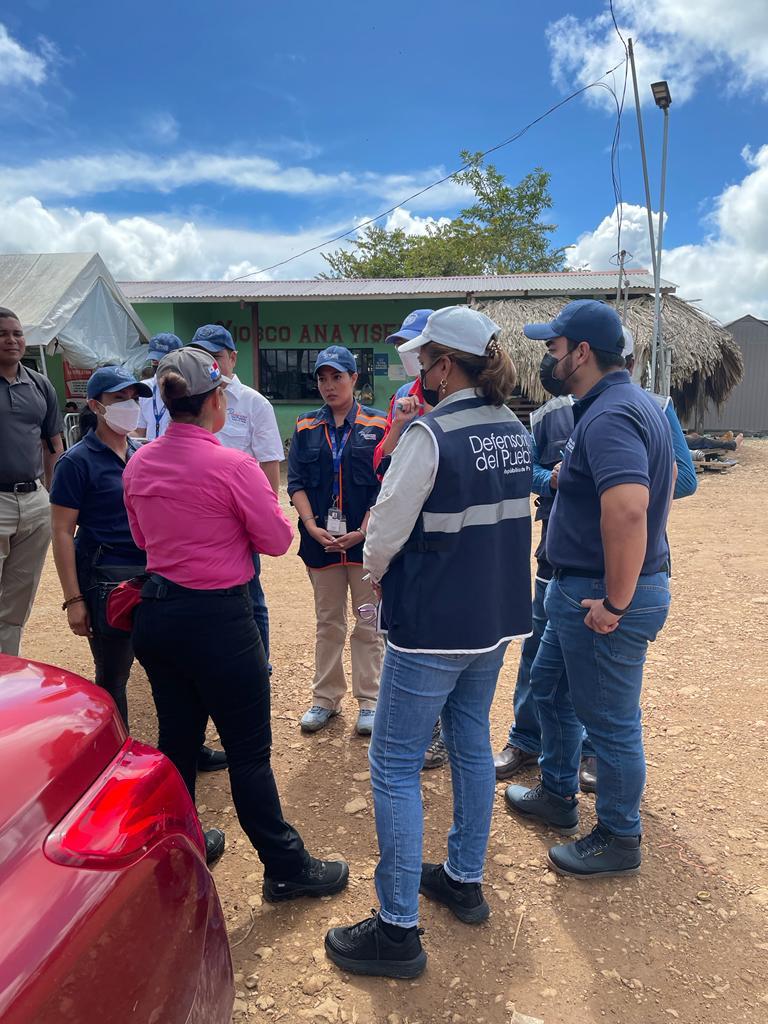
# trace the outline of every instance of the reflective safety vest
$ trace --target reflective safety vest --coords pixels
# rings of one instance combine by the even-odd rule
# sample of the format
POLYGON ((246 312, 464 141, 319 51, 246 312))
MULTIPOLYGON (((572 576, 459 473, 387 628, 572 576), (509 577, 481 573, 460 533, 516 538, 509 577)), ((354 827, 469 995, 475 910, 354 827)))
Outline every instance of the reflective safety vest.
POLYGON ((495 649, 501 642, 531 633, 531 596, 530 583, 532 450, 530 435, 509 408, 493 406, 482 397, 470 397, 439 407, 411 424, 410 430, 427 429, 436 447, 438 462, 434 485, 407 543, 391 564, 382 581, 381 623, 391 647, 401 650, 439 654, 480 653, 495 649))

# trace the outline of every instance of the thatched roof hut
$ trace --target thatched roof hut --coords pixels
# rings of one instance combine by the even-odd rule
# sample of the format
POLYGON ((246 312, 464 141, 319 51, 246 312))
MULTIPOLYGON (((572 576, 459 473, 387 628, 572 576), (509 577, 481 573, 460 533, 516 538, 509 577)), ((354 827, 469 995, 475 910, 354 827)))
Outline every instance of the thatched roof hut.
MULTIPOLYGON (((672 346, 672 396, 679 415, 684 418, 694 413, 698 406, 710 402, 719 406, 743 377, 743 360, 739 349, 728 331, 722 326, 679 297, 667 293, 662 295, 662 325, 664 341, 672 346)), ((479 301, 476 306, 495 320, 503 329, 502 339, 516 364, 522 393, 535 402, 542 403, 549 397, 540 384, 538 372, 543 352, 543 343, 526 339, 522 330, 524 323, 549 321, 569 299, 568 296, 541 296, 479 301)), ((650 362, 654 305, 653 296, 647 294, 628 299, 626 322, 634 336, 636 359, 644 373, 650 362)))

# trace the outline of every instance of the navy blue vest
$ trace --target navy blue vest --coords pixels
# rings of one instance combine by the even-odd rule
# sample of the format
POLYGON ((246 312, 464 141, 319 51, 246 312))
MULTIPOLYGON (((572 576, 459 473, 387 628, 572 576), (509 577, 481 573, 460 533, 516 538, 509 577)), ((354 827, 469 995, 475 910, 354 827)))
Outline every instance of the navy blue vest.
POLYGON ((530 551, 531 541, 530 498, 533 465, 529 434, 509 408, 492 406, 483 398, 471 397, 446 404, 412 423, 410 430, 426 429, 432 435, 439 455, 434 487, 403 550, 395 557, 382 581, 382 626, 388 633, 388 643, 397 649, 435 653, 479 653, 496 648, 502 641, 531 633, 530 551))

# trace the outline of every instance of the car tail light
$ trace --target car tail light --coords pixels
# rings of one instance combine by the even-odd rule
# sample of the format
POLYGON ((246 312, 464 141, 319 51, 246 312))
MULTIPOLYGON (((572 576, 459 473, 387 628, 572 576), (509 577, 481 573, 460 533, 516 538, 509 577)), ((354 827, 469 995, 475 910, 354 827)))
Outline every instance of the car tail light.
POLYGON ((92 868, 112 868, 138 859, 151 847, 170 834, 182 835, 192 842, 205 854, 205 842, 192 800, 176 768, 165 756, 153 748, 129 739, 117 757, 45 840, 44 851, 49 859, 60 864, 92 868))

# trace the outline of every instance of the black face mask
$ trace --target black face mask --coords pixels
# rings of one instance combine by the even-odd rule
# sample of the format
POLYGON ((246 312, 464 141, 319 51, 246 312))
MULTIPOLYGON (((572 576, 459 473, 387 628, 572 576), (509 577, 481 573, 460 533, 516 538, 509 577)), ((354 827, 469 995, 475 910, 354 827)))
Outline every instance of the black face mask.
POLYGON ((539 375, 541 383, 546 391, 556 397, 566 394, 565 383, 575 371, 575 369, 570 372, 565 378, 561 379, 554 376, 555 367, 572 353, 568 352, 567 354, 559 359, 550 354, 545 355, 541 362, 539 370, 539 375))
POLYGON ((433 407, 437 405, 440 400, 439 391, 436 389, 430 389, 425 386, 425 379, 430 370, 434 367, 441 357, 438 357, 430 366, 420 371, 420 382, 425 403, 433 407))

